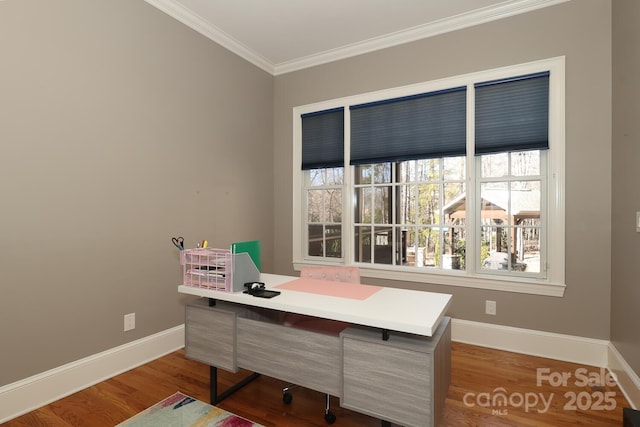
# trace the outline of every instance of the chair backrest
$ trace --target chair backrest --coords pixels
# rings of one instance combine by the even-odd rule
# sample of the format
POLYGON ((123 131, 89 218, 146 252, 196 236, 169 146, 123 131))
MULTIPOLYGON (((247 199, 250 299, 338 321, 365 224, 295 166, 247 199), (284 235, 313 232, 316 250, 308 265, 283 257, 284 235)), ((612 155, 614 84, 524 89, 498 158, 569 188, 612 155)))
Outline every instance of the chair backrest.
POLYGON ((300 277, 339 282, 360 283, 360 273, 358 267, 340 266, 323 266, 321 267, 302 267, 300 271, 300 277))

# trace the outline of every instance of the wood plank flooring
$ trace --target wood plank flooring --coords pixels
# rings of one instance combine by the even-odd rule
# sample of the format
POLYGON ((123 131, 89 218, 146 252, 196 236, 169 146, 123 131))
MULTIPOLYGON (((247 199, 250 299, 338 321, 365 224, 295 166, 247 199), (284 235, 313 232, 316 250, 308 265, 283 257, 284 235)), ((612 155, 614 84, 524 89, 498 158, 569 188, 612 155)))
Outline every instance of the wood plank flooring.
MULTIPOLYGON (((622 408, 629 406, 618 387, 607 383, 598 368, 457 343, 452 343, 452 378, 440 427, 483 426, 618 426, 622 426, 622 408), (567 373, 571 376, 562 384, 562 373, 567 373), (546 369, 544 378, 538 374, 538 369, 546 369), (506 397, 506 402, 499 400, 501 394, 506 397)), ((209 402, 209 366, 185 358, 182 349, 5 423, 3 427, 54 426, 111 427, 178 391, 204 401, 209 402)), ((295 388, 293 402, 289 405, 283 403, 281 396, 282 381, 263 376, 217 405, 222 408, 267 426, 287 426, 306 427, 325 426, 323 394, 301 388, 295 388)), ((332 398, 332 411, 338 416, 334 426, 355 427, 380 426, 380 420, 339 407, 338 398, 332 398)), ((248 374, 244 370, 235 375, 219 370, 220 392, 248 374)))

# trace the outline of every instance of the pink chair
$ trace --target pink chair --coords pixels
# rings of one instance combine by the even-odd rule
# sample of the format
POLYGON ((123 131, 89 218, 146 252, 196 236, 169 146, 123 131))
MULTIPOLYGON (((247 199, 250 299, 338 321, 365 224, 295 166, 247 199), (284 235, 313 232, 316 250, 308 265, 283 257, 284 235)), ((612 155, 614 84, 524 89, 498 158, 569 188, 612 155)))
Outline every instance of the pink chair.
MULTIPOLYGON (((328 266, 326 267, 302 267, 300 274, 300 278, 308 278, 335 282, 354 283, 360 283, 359 267, 335 266, 328 266)), ((347 323, 298 314, 292 313, 286 313, 283 323, 287 326, 294 326, 301 329, 310 330, 315 332, 326 333, 337 336, 348 325, 347 323)))
POLYGON ((328 266, 326 267, 302 267, 300 273, 300 277, 324 280, 329 281, 349 283, 360 283, 360 273, 358 267, 340 266, 328 266))
MULTIPOLYGON (((349 325, 348 323, 298 314, 292 313, 287 313, 284 318, 284 325, 307 330, 315 332, 337 336, 349 325)), ((358 267, 337 266, 329 266, 325 267, 303 267, 300 272, 300 277, 337 282, 352 283, 360 283, 360 275, 358 267)), ((325 414, 325 421, 329 424, 334 424, 336 417, 330 410, 330 396, 326 393, 325 414)), ((296 386, 292 384, 282 389, 283 397, 283 401, 288 404, 292 401, 292 396, 289 391, 296 386)))

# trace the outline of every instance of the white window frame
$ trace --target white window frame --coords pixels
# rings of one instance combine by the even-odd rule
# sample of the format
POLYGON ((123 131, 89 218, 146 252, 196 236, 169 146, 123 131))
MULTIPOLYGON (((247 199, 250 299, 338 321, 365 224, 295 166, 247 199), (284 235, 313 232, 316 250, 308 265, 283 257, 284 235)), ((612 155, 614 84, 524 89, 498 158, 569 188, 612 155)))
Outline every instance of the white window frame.
MULTIPOLYGON (((553 58, 473 73, 416 84, 295 107, 292 112, 293 132, 292 199, 293 204, 292 221, 292 244, 293 266, 297 270, 306 265, 333 265, 337 263, 359 266, 363 277, 405 281, 562 297, 566 288, 565 279, 565 56, 553 58), (508 276, 463 270, 415 269, 388 265, 355 263, 353 255, 353 167, 349 166, 350 116, 349 106, 467 85, 467 171, 466 182, 468 206, 476 206, 475 188, 474 123, 475 106, 474 83, 500 79, 545 71, 550 71, 549 88, 549 148, 547 156, 547 196, 540 207, 546 210, 546 259, 541 265, 547 272, 546 278, 508 276), (301 159, 302 114, 330 109, 344 106, 345 122, 344 184, 343 199, 343 258, 320 259, 305 256, 307 240, 304 216, 306 209, 304 205, 304 171, 300 169, 301 159)), ((467 217, 467 237, 474 236, 466 243, 474 246, 477 238, 475 214, 467 217)))

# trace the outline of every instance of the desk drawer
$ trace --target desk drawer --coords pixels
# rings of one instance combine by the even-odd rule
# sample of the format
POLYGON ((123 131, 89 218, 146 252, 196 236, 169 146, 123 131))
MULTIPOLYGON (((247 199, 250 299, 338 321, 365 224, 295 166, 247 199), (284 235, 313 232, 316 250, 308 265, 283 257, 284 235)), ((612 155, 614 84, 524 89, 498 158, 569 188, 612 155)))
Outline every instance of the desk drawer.
POLYGON ((380 343, 367 342, 347 337, 344 341, 344 395, 340 405, 361 411, 365 410, 370 414, 407 425, 427 425, 424 420, 431 419, 430 412, 432 397, 432 357, 428 354, 384 345, 382 340, 380 343))
POLYGON ((200 301, 186 305, 185 336, 185 357, 233 372, 238 372, 236 360, 236 345, 235 334, 237 314, 231 310, 226 310, 210 307, 200 301))
POLYGON ((340 338, 280 325, 239 318, 237 328, 238 366, 318 391, 338 396, 341 388, 340 373, 340 338))
POLYGON ((343 390, 341 396, 341 406, 404 426, 424 427, 438 425, 450 380, 450 334, 449 319, 445 318, 432 338, 392 332, 388 341, 383 341, 381 331, 368 328, 350 328, 341 333, 343 357, 343 390))

